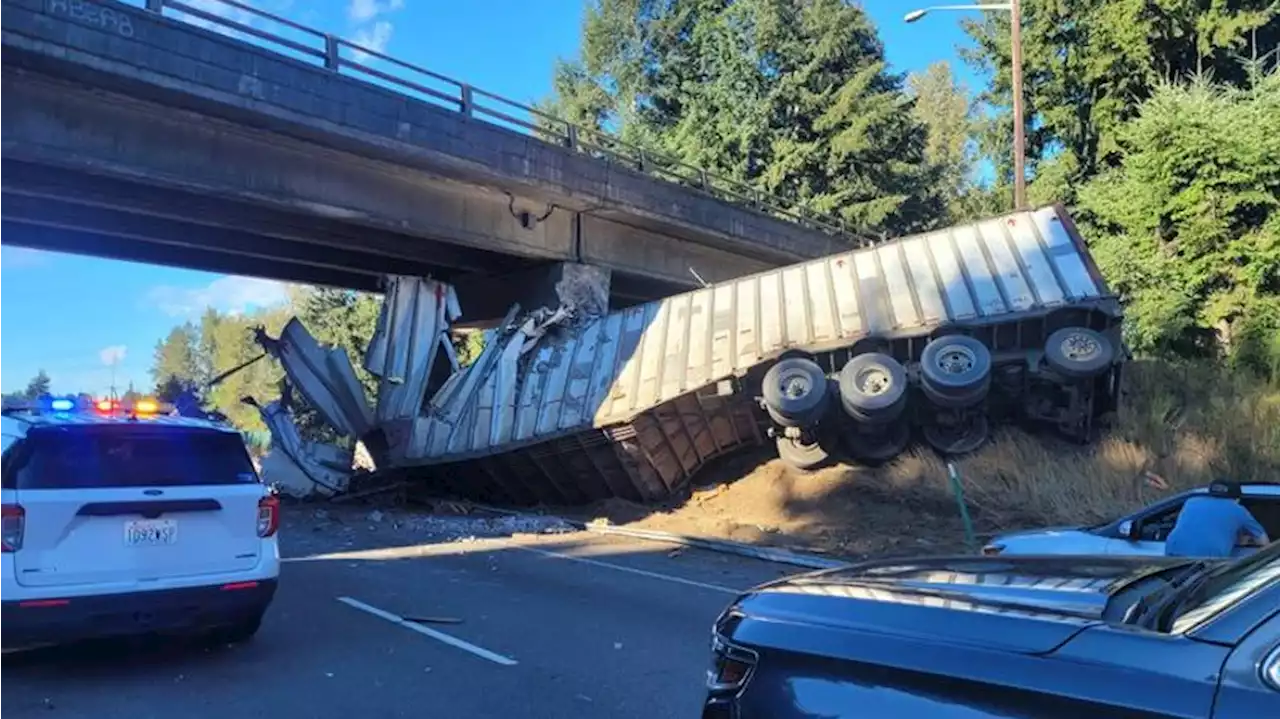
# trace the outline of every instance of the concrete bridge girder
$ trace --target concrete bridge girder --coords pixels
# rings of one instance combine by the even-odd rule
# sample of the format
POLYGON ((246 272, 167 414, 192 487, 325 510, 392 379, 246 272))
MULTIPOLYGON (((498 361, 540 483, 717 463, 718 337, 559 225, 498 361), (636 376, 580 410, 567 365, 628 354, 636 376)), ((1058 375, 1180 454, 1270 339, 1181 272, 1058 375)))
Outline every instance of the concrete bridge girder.
MULTIPOLYGON (((690 267, 711 282, 766 269, 770 264, 691 242, 684 242, 649 231, 535 199, 514 196, 318 146, 312 143, 118 95, 110 96, 73 83, 8 69, 3 77, 3 94, 10 102, 2 120, 6 166, 5 192, 36 192, 26 187, 25 167, 53 167, 97 177, 125 180, 255 207, 266 207, 308 218, 394 233, 403 251, 391 251, 405 258, 424 255, 425 245, 444 244, 534 260, 567 260, 598 265, 621 275, 656 280, 675 288, 694 285, 690 267)), ((75 187, 64 188, 52 198, 77 203, 75 187)))

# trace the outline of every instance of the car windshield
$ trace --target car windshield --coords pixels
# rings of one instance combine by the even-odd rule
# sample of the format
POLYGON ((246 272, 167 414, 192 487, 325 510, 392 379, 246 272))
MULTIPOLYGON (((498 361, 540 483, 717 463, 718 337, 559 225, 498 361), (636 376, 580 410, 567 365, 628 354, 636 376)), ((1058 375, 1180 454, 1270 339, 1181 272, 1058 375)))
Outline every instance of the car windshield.
POLYGON ((113 428, 50 429, 32 432, 18 456, 10 458, 5 467, 5 485, 20 489, 53 489, 234 484, 258 482, 257 477, 239 434, 203 429, 113 428))
POLYGON ((1178 610, 1171 627, 1174 634, 1190 631, 1240 600, 1280 578, 1280 540, 1250 556, 1215 569, 1203 581, 1196 584, 1178 610))

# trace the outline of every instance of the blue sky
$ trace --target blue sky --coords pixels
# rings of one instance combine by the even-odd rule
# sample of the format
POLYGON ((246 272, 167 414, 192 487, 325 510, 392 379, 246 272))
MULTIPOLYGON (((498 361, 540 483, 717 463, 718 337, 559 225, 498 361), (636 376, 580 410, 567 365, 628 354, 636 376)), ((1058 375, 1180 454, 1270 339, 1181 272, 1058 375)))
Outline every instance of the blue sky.
MULTIPOLYGON (((6 245, 0 251, 0 344, 3 348, 0 385, 5 392, 21 389, 41 367, 52 376, 54 391, 105 393, 113 378, 121 389, 131 381, 141 388, 150 387, 149 369, 154 345, 174 324, 197 317, 206 305, 225 311, 243 311, 284 301, 286 288, 269 281, 28 250, 6 245)), ((531 102, 549 93, 552 66, 557 57, 572 57, 577 51, 583 2, 577 0, 258 0, 252 4, 319 30, 336 33, 369 47, 515 100, 531 102)), ((958 13, 938 13, 910 26, 902 22, 902 14, 915 5, 901 0, 866 0, 862 3, 877 24, 894 71, 920 70, 935 60, 946 59, 971 88, 980 84, 958 58, 957 47, 965 42, 958 13)), ((187 0, 190 4, 214 12, 228 12, 214 0, 187 0)))

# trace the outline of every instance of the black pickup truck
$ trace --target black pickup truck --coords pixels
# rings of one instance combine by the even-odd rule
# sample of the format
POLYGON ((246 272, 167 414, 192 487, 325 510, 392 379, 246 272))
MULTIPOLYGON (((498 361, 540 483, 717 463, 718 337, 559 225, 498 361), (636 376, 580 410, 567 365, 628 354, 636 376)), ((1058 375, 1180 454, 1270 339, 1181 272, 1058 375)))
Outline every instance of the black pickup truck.
POLYGON ((1190 717, 1221 719, 1280 717, 1280 545, 1280 541, 1242 560, 1209 562, 1153 557, 996 556, 877 561, 795 576, 763 585, 743 595, 721 614, 714 627, 704 719, 923 717, 931 719, 1053 717, 1190 717))

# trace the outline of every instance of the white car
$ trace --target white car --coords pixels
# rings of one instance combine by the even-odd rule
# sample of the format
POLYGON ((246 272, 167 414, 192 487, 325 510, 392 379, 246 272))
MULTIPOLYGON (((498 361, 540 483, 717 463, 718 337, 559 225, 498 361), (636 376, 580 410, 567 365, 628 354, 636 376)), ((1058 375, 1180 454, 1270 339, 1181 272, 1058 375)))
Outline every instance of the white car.
MULTIPOLYGON (((1207 488, 1199 487, 1170 497, 1130 514, 1096 526, 1051 528, 1010 533, 994 537, 983 549, 984 555, 1032 554, 1107 555, 1164 555, 1164 542, 1175 523, 1183 504, 1189 497, 1207 494, 1207 488)), ((1280 538, 1280 484, 1241 484, 1242 503, 1262 525, 1271 539, 1280 538)), ((1256 552, 1257 546, 1241 545, 1236 547, 1233 556, 1242 556, 1256 552)))
POLYGON ((278 545, 279 498, 259 480, 238 431, 210 421, 157 414, 156 402, 144 401, 122 409, 109 401, 87 409, 65 399, 55 399, 35 408, 6 409, 3 418, 3 550, 0 571, 3 649, 10 650, 93 638, 152 633, 192 633, 231 643, 253 637, 276 591, 280 565, 278 545))

